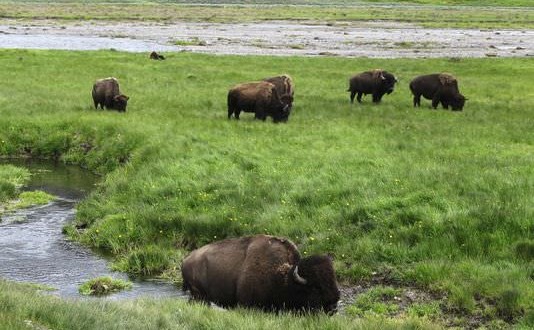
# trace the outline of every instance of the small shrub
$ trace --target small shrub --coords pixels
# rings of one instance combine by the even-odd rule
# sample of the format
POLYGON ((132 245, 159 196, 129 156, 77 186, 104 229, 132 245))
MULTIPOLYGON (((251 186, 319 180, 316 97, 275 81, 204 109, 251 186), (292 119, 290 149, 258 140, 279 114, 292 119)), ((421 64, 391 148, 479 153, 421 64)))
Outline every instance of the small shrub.
POLYGON ((130 282, 118 279, 114 279, 108 276, 104 277, 101 277, 90 280, 84 283, 80 286, 79 291, 82 295, 93 295, 98 296, 105 295, 120 291, 125 289, 129 289, 132 287, 132 283, 130 282))

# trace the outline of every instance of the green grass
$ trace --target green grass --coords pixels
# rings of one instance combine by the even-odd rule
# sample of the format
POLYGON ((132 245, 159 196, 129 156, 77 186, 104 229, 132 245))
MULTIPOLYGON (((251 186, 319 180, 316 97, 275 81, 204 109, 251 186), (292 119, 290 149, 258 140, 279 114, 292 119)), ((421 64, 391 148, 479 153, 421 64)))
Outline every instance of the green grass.
POLYGON ((275 20, 296 20, 316 24, 332 24, 336 22, 340 24, 358 24, 363 21, 387 21, 411 23, 428 27, 447 27, 499 29, 506 28, 534 28, 534 10, 525 7, 531 2, 525 0, 522 8, 500 7, 478 7, 394 6, 378 6, 370 5, 350 7, 338 6, 290 6, 285 5, 275 6, 206 6, 158 3, 88 3, 48 3, 0 2, 0 18, 31 20, 52 19, 60 20, 62 24, 84 20, 136 21, 161 23, 165 22, 182 21, 226 23, 264 21, 275 20))
MULTIPOLYGON (((0 165, 0 203, 4 203, 3 204, 17 196, 22 185, 28 182, 30 176, 30 172, 26 169, 10 165, 0 165)), ((6 141, 1 141, 2 145, 6 141)))
POLYGON ((180 329, 284 329, 294 330, 307 329, 422 329, 438 329, 439 327, 426 320, 420 320, 410 317, 394 320, 378 316, 371 316, 360 319, 355 319, 339 315, 330 317, 323 314, 298 316, 284 313, 272 314, 242 309, 236 309, 228 311, 214 309, 201 304, 188 304, 185 299, 168 299, 153 300, 147 299, 129 300, 117 302, 96 300, 64 300, 51 296, 37 293, 35 287, 7 282, 0 279, 0 330, 43 329, 70 329, 83 330, 96 329, 103 330, 112 329, 153 330, 180 329))
MULTIPOLYGON (((530 0, 399 0, 395 1, 377 0, 332 0, 328 1, 322 0, 289 0, 285 1, 279 0, 82 0, 19 0, 16 2, 41 3, 111 3, 134 3, 145 4, 149 3, 168 4, 205 4, 218 5, 233 4, 256 5, 315 5, 319 6, 348 5, 383 4, 393 4, 397 3, 408 4, 438 5, 442 6, 447 5, 452 6, 456 5, 469 6, 521 6, 530 7, 534 6, 530 0)), ((15 2, 12 0, 0 0, 0 2, 15 2)))
POLYGON ((27 169, 9 165, 4 165, 0 164, 0 216, 4 213, 13 211, 17 209, 30 207, 31 206, 46 204, 55 198, 53 196, 42 191, 29 191, 21 192, 20 188, 29 181, 31 174, 27 169))
POLYGON ((132 283, 124 280, 111 278, 109 275, 105 277, 99 277, 88 281, 82 284, 79 288, 79 292, 84 295, 90 295, 99 296, 106 295, 127 289, 129 289, 132 287, 132 283))
POLYGON ((191 249, 225 237, 264 233, 288 237, 297 243, 303 254, 326 253, 333 255, 340 282, 353 284, 371 279, 374 273, 385 274, 398 285, 413 285, 447 295, 443 313, 459 316, 458 326, 465 326, 468 318, 483 314, 493 321, 532 323, 534 294, 532 256, 532 232, 534 228, 534 139, 531 122, 534 96, 528 72, 534 72, 532 59, 375 59, 215 56, 186 53, 168 53, 164 62, 149 61, 146 55, 108 51, 86 52, 4 50, 0 52, 0 70, 4 78, 0 84, 0 155, 30 155, 36 157, 57 157, 106 175, 96 191, 78 206, 76 224, 88 224, 88 229, 78 234, 73 225, 66 229, 69 235, 90 246, 104 249, 116 255, 115 268, 139 275, 179 277, 180 260, 191 249), (287 124, 254 121, 251 114, 244 113, 240 121, 226 119, 226 93, 233 84, 282 73, 292 74, 296 86, 294 110, 287 124), (461 90, 469 99, 463 113, 429 109, 430 101, 425 100, 420 109, 413 109, 408 86, 410 79, 422 73, 449 71, 458 77, 461 90), (397 90, 376 107, 366 96, 363 103, 350 106, 346 91, 349 75, 371 68, 383 68, 393 72, 400 80, 397 90), (123 92, 131 97, 126 113, 93 110, 90 92, 94 79, 110 76, 118 77, 123 92))

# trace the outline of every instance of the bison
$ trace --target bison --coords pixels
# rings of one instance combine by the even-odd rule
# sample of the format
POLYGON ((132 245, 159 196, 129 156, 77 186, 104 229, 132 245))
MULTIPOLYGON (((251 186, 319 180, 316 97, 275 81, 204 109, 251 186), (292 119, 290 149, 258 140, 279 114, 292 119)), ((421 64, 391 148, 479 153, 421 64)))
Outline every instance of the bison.
POLYGON ((449 104, 454 111, 462 111, 467 99, 459 92, 457 80, 454 76, 446 73, 440 73, 438 74, 431 74, 418 76, 411 81, 409 86, 413 96, 413 101, 414 107, 420 106, 421 100, 421 96, 432 100, 432 106, 435 110, 440 102, 444 108, 448 110, 449 104))
POLYGON ((165 57, 163 55, 159 54, 156 51, 152 51, 149 56, 150 59, 155 60, 165 60, 165 57))
POLYGON ((360 104, 362 95, 372 94, 373 102, 378 104, 385 93, 390 94, 394 91, 394 87, 397 80, 394 75, 386 71, 379 69, 374 69, 376 70, 367 71, 360 73, 352 77, 349 81, 349 88, 347 91, 351 93, 349 98, 352 104, 357 93, 357 100, 360 104))
POLYGON ((189 290, 193 299, 205 302, 213 302, 223 307, 233 307, 238 306, 258 308, 269 311, 289 310, 300 311, 323 311, 329 313, 335 313, 340 295, 331 259, 327 256, 316 255, 301 259, 295 244, 287 239, 266 235, 253 236, 223 240, 209 244, 195 250, 185 258, 181 267, 184 291, 189 290))
POLYGON ((125 95, 120 93, 118 80, 112 76, 108 78, 100 79, 95 82, 93 86, 92 93, 95 109, 97 109, 99 104, 102 109, 106 108, 109 109, 114 109, 120 112, 125 112, 127 104, 129 97, 125 95))
POLYGON ((272 117, 274 122, 287 121, 293 99, 291 95, 285 94, 280 96, 277 91, 276 86, 272 83, 264 81, 252 82, 239 84, 230 89, 227 99, 228 111, 229 120, 233 114, 238 120, 241 111, 248 112, 254 112, 256 119, 265 120, 267 116, 272 117))

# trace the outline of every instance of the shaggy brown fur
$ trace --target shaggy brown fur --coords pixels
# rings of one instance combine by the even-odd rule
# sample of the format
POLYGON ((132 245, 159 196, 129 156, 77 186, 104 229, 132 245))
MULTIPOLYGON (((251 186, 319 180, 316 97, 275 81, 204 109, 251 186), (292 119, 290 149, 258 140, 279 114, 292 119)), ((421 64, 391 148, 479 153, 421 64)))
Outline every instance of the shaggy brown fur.
POLYGON ((292 98, 294 95, 294 87, 292 78, 288 75, 286 74, 282 74, 284 75, 276 76, 272 77, 263 79, 263 81, 266 81, 272 83, 276 86, 277 91, 280 96, 287 94, 291 96, 292 98))
POLYGON ((415 78, 411 81, 409 86, 413 96, 413 101, 414 107, 420 106, 421 100, 421 96, 432 101, 432 108, 436 109, 440 102, 443 108, 448 109, 449 105, 454 110, 463 110, 463 108, 467 99, 459 92, 458 83, 455 77, 446 73, 434 74, 422 75, 415 78))
POLYGON ((314 310, 334 311, 339 299, 339 292, 331 260, 325 256, 318 256, 302 259, 294 243, 286 239, 267 235, 258 235, 247 237, 225 240, 206 245, 194 251, 183 260, 182 269, 184 290, 190 290, 192 297, 204 301, 211 301, 226 307, 241 306, 262 308, 268 310, 290 309, 297 310, 305 309, 314 310), (307 274, 307 278, 302 278, 294 272, 307 274))
POLYGON ((228 111, 228 118, 231 118, 232 114, 238 119, 241 111, 248 112, 254 112, 256 119, 265 120, 267 116, 272 117, 274 122, 287 121, 290 111, 290 106, 292 102, 292 97, 286 94, 280 97, 274 84, 266 81, 252 82, 239 84, 230 89, 227 99, 228 111))
POLYGON ((101 109, 112 109, 117 110, 120 112, 125 112, 127 104, 129 97, 125 95, 120 93, 118 80, 112 76, 108 78, 100 79, 95 82, 93 86, 92 92, 92 96, 94 104, 96 110, 100 104, 101 109))
POLYGON ((371 75, 373 79, 379 79, 377 78, 383 79, 384 77, 384 70, 380 69, 374 69, 371 71, 371 75))
POLYGON ((365 94, 372 94, 374 104, 375 103, 379 103, 384 94, 389 94, 393 92, 394 86, 397 81, 396 77, 392 74, 381 69, 374 69, 374 70, 362 72, 352 77, 349 81, 349 87, 347 91, 351 93, 350 98, 352 104, 357 93, 357 101, 361 103, 361 97, 365 94))
POLYGON ((456 78, 452 75, 448 73, 440 73, 438 76, 439 80, 442 85, 449 85, 453 84, 457 82, 456 78))

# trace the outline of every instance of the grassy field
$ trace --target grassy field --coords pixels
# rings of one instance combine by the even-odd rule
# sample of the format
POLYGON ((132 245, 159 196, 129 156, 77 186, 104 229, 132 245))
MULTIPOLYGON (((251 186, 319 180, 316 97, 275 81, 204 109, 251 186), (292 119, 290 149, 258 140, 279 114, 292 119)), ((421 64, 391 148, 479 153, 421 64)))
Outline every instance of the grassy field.
POLYGON ((176 4, 139 2, 115 4, 109 3, 82 3, 78 2, 68 3, 27 3, 21 2, 13 3, 0 1, 0 19, 17 19, 30 20, 53 19, 60 20, 64 23, 88 20, 135 21, 169 23, 175 21, 216 22, 235 23, 237 17, 240 22, 275 20, 295 20, 322 23, 350 24, 365 21, 383 21, 412 23, 427 27, 487 28, 485 29, 510 28, 534 28, 534 9, 525 7, 530 1, 525 1, 525 6, 521 8, 473 7, 452 7, 418 6, 414 7, 398 5, 392 6, 374 6, 370 5, 350 7, 334 6, 261 6, 205 6, 176 4))
POLYGON ((0 2, 5 2, 9 3, 16 2, 39 3, 128 3, 133 3, 148 4, 152 3, 165 4, 191 4, 226 5, 230 4, 253 5, 310 5, 325 6, 340 5, 351 6, 358 5, 379 4, 388 5, 392 4, 423 5, 430 5, 453 6, 457 5, 466 6, 516 6, 533 7, 534 5, 531 0, 399 0, 395 1, 379 0, 285 0, 287 1, 279 0, 82 0, 20 0, 16 1, 10 0, 0 0, 0 2))
MULTIPOLYGON (((85 244, 107 250, 116 256, 114 267, 136 275, 170 277, 179 282, 179 263, 188 250, 225 237, 262 233, 287 236, 298 244, 303 254, 329 253, 335 257, 335 265, 340 281, 345 284, 377 283, 395 288, 415 287, 440 297, 433 307, 426 306, 419 318, 463 327, 473 320, 493 326, 512 324, 534 325, 533 301, 534 211, 534 136, 531 121, 534 97, 531 81, 534 63, 531 59, 382 59, 214 56, 185 53, 167 54, 167 61, 149 61, 147 55, 109 51, 89 52, 0 50, 0 156, 57 157, 105 175, 99 187, 78 208, 76 224, 88 224, 88 229, 80 233, 72 225, 66 229, 69 235, 85 244), (296 86, 294 111, 286 125, 254 121, 249 113, 239 121, 226 119, 226 93, 233 84, 282 73, 293 75, 296 86), (457 75, 461 90, 469 99, 463 113, 429 109, 429 100, 420 109, 414 110, 407 83, 418 74, 447 71, 457 75), (346 82, 352 73, 379 67, 395 73, 400 81, 396 91, 374 106, 366 96, 362 105, 350 106, 346 82), (120 80, 122 92, 131 97, 126 114, 93 110, 90 92, 94 79, 113 75, 120 80), (428 316, 424 310, 439 309, 428 316)), ((362 308, 372 314, 389 315, 387 311, 359 302, 353 315, 361 315, 362 308)), ((28 318, 43 312, 33 311, 28 318)))

